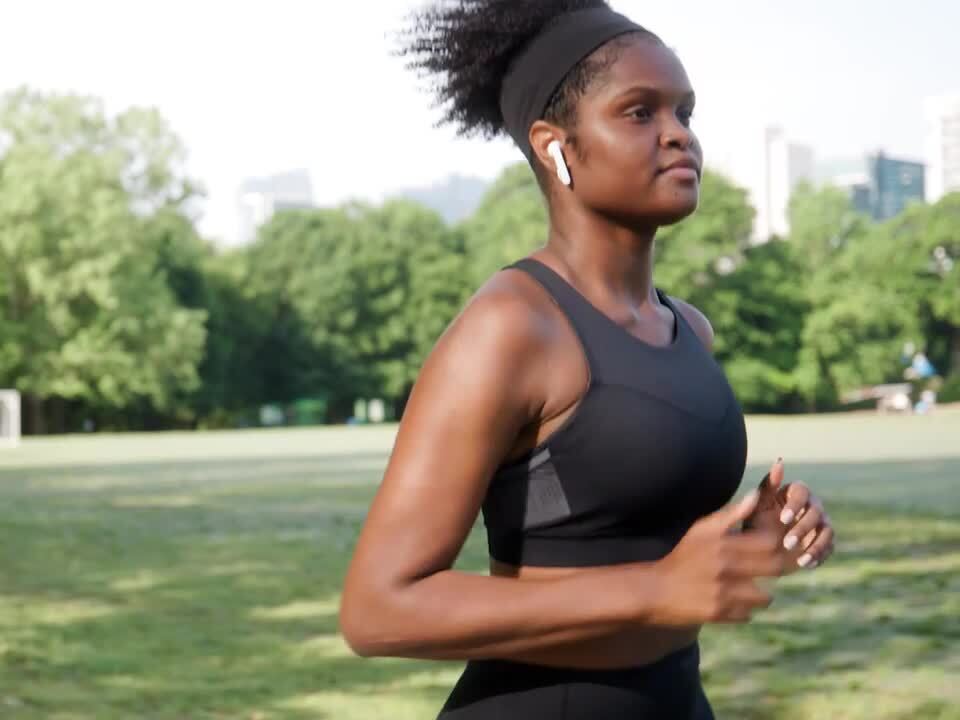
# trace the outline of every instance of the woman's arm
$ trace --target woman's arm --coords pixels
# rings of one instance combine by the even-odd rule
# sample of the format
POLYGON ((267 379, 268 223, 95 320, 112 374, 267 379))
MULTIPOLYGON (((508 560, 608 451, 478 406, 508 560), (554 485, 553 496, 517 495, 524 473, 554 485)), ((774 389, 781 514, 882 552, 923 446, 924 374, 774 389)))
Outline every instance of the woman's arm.
POLYGON ((600 568, 551 580, 519 580, 458 572, 450 570, 475 520, 495 468, 508 453, 521 431, 541 417, 550 355, 558 343, 557 323, 502 280, 483 291, 445 333, 425 364, 406 409, 385 477, 369 512, 346 577, 340 612, 341 631, 356 654, 437 659, 507 658, 604 636, 627 625, 688 626, 708 621, 746 619, 753 608, 768 604, 769 597, 750 583, 748 575, 780 573, 773 546, 761 538, 736 538, 727 533, 728 523, 742 520, 739 507, 703 520, 665 561, 600 568))
POLYGON ((426 362, 408 403, 385 476, 370 510, 347 575, 341 606, 341 628, 348 643, 358 654, 463 659, 542 649, 546 645, 594 637, 641 615, 645 594, 654 583, 642 580, 643 570, 627 577, 621 569, 547 581, 524 581, 458 572, 450 570, 476 518, 492 474, 525 427, 536 421, 541 411, 550 346, 556 343, 556 322, 502 280, 487 287, 449 328, 426 362))

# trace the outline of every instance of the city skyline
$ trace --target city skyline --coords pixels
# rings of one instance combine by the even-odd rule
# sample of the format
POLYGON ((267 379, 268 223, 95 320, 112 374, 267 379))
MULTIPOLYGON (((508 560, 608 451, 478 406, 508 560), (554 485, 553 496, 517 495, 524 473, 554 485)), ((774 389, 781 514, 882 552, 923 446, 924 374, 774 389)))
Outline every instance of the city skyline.
MULTIPOLYGON (((336 8, 338 22, 330 22, 330 7, 283 0, 269 4, 242 2, 225 9, 173 0, 163 4, 92 0, 80 7, 63 0, 15 4, 4 12, 8 27, 18 27, 0 46, 0 93, 19 86, 100 96, 112 113, 133 105, 157 106, 189 148, 189 172, 209 190, 200 230, 211 236, 238 236, 237 192, 243 180, 305 167, 312 175, 316 203, 329 206, 355 197, 376 201, 410 188, 425 187, 451 174, 491 179, 505 166, 523 159, 507 142, 458 139, 452 129, 435 127, 439 114, 418 82, 390 52, 389 34, 401 28, 403 15, 420 3, 407 0, 355 3, 336 8), (149 33, 142 18, 150 15, 149 33)), ((883 151, 898 157, 921 160, 926 156, 924 98, 958 91, 951 68, 960 67, 960 46, 953 41, 951 28, 960 26, 960 4, 920 0, 907 7, 892 0, 871 3, 866 24, 863 5, 813 0, 801 7, 743 0, 735 15, 709 0, 690 0, 683 10, 628 0, 611 3, 661 35, 681 56, 700 98, 694 126, 703 141, 708 165, 722 171, 742 158, 768 125, 781 126, 794 143, 812 148, 818 160, 883 151)))

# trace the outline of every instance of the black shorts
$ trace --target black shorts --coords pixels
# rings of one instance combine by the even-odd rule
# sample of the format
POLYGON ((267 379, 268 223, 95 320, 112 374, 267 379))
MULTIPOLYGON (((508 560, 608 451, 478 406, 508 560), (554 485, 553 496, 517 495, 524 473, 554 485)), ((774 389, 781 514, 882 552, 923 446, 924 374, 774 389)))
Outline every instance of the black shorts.
POLYGON ((498 660, 470 661, 442 709, 439 720, 678 720, 715 720, 701 683, 699 643, 695 643, 652 664, 636 668, 609 670, 588 670, 562 669, 498 660))

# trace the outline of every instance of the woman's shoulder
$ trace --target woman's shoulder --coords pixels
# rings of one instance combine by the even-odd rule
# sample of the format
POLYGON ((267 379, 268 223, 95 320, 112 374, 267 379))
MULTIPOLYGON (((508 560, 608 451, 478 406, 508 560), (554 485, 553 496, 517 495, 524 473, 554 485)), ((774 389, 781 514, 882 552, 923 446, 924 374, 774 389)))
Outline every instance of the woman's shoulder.
POLYGON ((467 302, 456 323, 469 332, 491 332, 528 349, 542 346, 556 335, 556 315, 549 297, 541 286, 526 273, 507 268, 496 273, 489 277, 467 302))
POLYGON ((534 418, 543 401, 543 360, 552 349, 555 323, 543 307, 543 300, 537 298, 518 273, 502 272, 491 277, 476 291, 437 342, 425 361, 417 380, 414 394, 438 398, 457 392, 460 405, 469 408, 474 415, 519 416, 526 422, 534 418))
POLYGON ((715 337, 713 327, 705 313, 692 304, 674 296, 668 295, 669 299, 694 331, 698 337, 708 350, 712 351, 715 337))
POLYGON ((493 275, 470 297, 439 339, 425 361, 421 374, 423 379, 453 374, 460 378, 469 377, 474 384, 508 384, 519 390, 527 386, 536 387, 539 383, 532 369, 541 366, 537 361, 552 349, 557 336, 556 321, 550 314, 549 301, 531 285, 532 281, 518 272, 503 271, 493 275))

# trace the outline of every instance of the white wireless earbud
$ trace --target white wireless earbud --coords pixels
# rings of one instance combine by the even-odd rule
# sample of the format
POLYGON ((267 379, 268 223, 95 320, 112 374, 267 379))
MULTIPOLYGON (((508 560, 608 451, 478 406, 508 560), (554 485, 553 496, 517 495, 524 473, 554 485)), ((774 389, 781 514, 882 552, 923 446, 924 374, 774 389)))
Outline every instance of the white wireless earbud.
POLYGON ((558 177, 563 184, 567 186, 571 185, 572 180, 562 152, 561 146, 559 140, 554 140, 549 144, 547 149, 548 153, 553 159, 555 164, 558 177))

